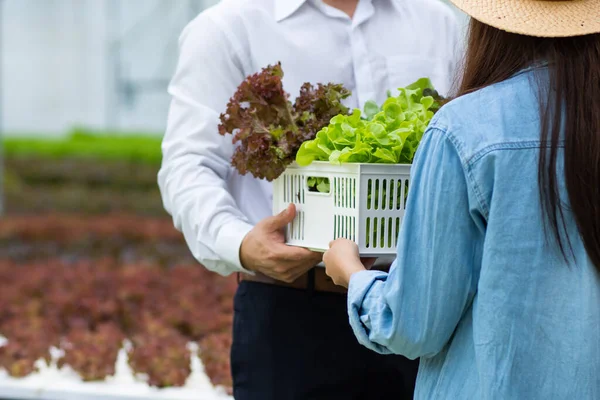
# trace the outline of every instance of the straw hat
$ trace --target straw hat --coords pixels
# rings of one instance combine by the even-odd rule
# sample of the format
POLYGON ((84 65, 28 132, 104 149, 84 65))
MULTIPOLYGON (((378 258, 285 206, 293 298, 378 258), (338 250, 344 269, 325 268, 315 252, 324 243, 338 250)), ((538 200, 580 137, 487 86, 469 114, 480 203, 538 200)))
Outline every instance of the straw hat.
POLYGON ((450 0, 459 8, 476 20, 505 31, 531 36, 544 37, 561 37, 578 36, 600 32, 600 0, 565 0, 561 1, 555 0, 450 0))

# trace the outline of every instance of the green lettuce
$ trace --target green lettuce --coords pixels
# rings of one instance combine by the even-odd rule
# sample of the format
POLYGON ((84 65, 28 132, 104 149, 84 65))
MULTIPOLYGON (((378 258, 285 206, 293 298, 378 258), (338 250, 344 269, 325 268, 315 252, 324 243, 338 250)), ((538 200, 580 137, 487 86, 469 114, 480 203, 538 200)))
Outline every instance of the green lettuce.
MULTIPOLYGON (((296 155, 296 163, 301 166, 307 166, 316 161, 326 161, 338 165, 345 163, 369 163, 408 164, 412 163, 415 153, 424 133, 434 114, 448 100, 440 96, 433 87, 429 79, 423 78, 406 87, 398 89, 399 93, 396 97, 388 93, 388 97, 381 106, 371 101, 366 103, 363 112, 355 108, 350 115, 338 115, 332 118, 329 124, 317 132, 315 139, 303 142, 296 155)), ((384 182, 380 188, 370 184, 367 190, 367 209, 401 209, 408 193, 408 182, 404 181, 404 195, 399 181, 395 181, 389 188, 384 182), (382 191, 382 201, 387 204, 379 204, 379 191, 382 191)), ((395 236, 390 228, 385 236, 380 220, 373 221, 369 218, 366 222, 366 246, 389 247, 395 245, 400 227, 400 219, 391 221, 395 226, 395 236)), ((325 193, 330 191, 329 179, 310 177, 307 182, 310 191, 325 193)), ((341 192, 345 191, 342 185, 341 192)))
POLYGON ((308 166, 314 161, 328 161, 333 164, 352 163, 369 163, 408 164, 412 162, 418 145, 434 113, 436 101, 432 95, 425 96, 424 93, 436 93, 429 79, 423 78, 406 87, 398 89, 399 94, 387 98, 381 107, 373 102, 368 102, 365 106, 364 114, 356 108, 350 115, 337 115, 331 119, 329 125, 321 129, 313 140, 303 142, 296 155, 296 163, 301 166, 308 166))

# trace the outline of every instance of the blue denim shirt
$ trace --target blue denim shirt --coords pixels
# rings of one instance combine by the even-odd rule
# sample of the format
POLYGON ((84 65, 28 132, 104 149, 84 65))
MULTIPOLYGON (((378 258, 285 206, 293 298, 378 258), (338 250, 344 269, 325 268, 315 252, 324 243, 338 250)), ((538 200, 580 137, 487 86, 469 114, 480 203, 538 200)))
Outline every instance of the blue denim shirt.
MULTIPOLYGON (((538 166, 540 123, 537 90, 533 71, 528 69, 508 80, 455 100, 438 111, 423 139, 413 165, 411 187, 397 249, 397 258, 388 274, 375 271, 361 271, 352 277, 349 288, 348 307, 350 322, 359 342, 378 353, 393 353, 421 359, 415 399, 485 399, 600 400, 600 278, 586 253, 571 214, 566 212, 567 226, 576 260, 569 265, 565 262, 552 239, 546 240, 538 192, 538 166)), ((563 180, 559 191, 566 202, 567 196, 563 180)), ((562 159, 559 163, 559 177, 564 176, 562 159)))

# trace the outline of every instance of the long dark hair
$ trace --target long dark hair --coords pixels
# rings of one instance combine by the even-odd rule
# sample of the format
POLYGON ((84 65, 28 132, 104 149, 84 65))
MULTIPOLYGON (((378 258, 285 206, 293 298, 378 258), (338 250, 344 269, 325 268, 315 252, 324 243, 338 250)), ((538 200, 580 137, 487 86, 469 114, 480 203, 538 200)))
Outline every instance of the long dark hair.
POLYGON ((566 230, 565 215, 566 205, 560 202, 557 172, 557 161, 564 138, 564 176, 570 207, 587 252, 592 262, 600 273, 600 34, 581 36, 569 38, 539 38, 509 33, 471 19, 467 53, 464 65, 464 75, 460 84, 459 95, 466 94, 509 78, 521 70, 541 62, 548 62, 549 86, 540 89, 540 114, 542 123, 538 181, 542 214, 546 228, 550 228, 566 262, 574 253, 566 230))

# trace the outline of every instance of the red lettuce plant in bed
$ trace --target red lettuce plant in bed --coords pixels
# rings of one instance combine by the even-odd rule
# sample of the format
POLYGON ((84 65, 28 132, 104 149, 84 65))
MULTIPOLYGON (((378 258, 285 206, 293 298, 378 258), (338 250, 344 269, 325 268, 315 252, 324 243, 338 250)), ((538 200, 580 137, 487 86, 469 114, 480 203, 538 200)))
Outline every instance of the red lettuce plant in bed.
POLYGON ((156 387, 183 386, 190 373, 190 353, 186 346, 189 340, 175 329, 158 320, 147 317, 143 323, 143 328, 132 337, 133 346, 129 352, 129 362, 134 371, 147 375, 149 384, 156 387))
POLYGON ((97 217, 56 216, 36 217, 6 217, 0 227, 0 334, 9 339, 6 345, 0 347, 0 367, 16 378, 35 372, 38 359, 50 363, 50 347, 64 349, 64 357, 57 361, 60 367, 69 366, 85 380, 101 380, 114 373, 116 357, 125 337, 131 341, 130 363, 135 373, 147 374, 150 384, 159 387, 184 385, 190 373, 189 342, 199 343, 205 368, 215 384, 230 385, 229 366, 229 345, 226 336, 230 335, 232 320, 232 299, 237 285, 234 277, 224 278, 210 272, 183 256, 188 251, 180 233, 175 231, 169 219, 146 219, 123 216, 97 217), (158 248, 167 243, 170 251, 154 258, 122 256, 133 245, 144 256, 147 248, 158 248), (13 246, 26 248, 24 252, 11 252, 13 246), (82 255, 74 258, 64 256, 70 253, 82 255), (97 252, 92 248, 97 245, 102 246, 97 252))
POLYGON ((200 342, 201 356, 204 363, 206 372, 212 382, 222 385, 228 388, 232 388, 232 380, 230 370, 229 352, 232 344, 232 332, 229 330, 223 332, 210 334, 204 337, 200 342))
POLYGON ((9 340, 5 346, 0 347, 0 367, 6 369, 11 376, 18 377, 24 377, 32 373, 37 371, 36 361, 43 360, 48 366, 51 360, 49 349, 53 346, 57 347, 59 342, 59 336, 57 332, 55 324, 51 321, 38 317, 26 317, 22 318, 12 318, 6 321, 2 326, 2 332, 9 340))
MULTIPOLYGON (((129 338, 133 345, 129 353, 131 365, 135 373, 147 374, 150 385, 161 387, 183 385, 190 373, 190 352, 187 347, 190 342, 211 345, 204 338, 230 331, 232 318, 231 300, 236 287, 235 278, 224 279, 195 264, 166 269, 156 266, 140 264, 121 264, 113 259, 93 262, 64 263, 53 259, 38 263, 20 264, 0 260, 0 333, 8 338, 8 343, 0 348, 0 366, 13 376, 25 376, 35 371, 35 361, 42 359, 50 361, 49 347, 61 347, 65 353, 58 366, 69 366, 85 380, 101 380, 114 373, 116 359, 124 338, 129 338)), ((227 341, 224 346, 199 352, 216 384, 230 385, 227 341)))
POLYGON ((58 367, 68 365, 76 371, 77 371, 84 381, 91 381, 102 380, 109 376, 114 375, 118 353, 125 337, 118 325, 113 322, 109 322, 98 326, 95 331, 84 329, 75 329, 68 333, 62 342, 61 347, 65 352, 65 356, 58 361, 58 367))

